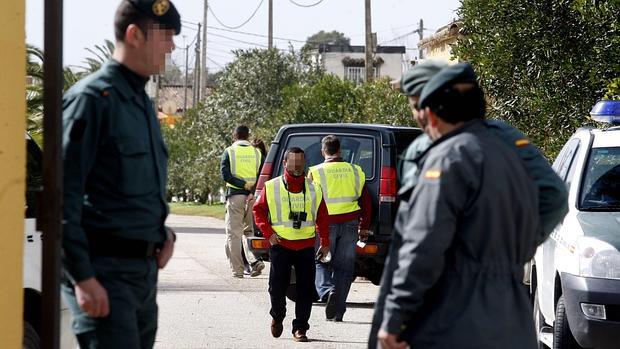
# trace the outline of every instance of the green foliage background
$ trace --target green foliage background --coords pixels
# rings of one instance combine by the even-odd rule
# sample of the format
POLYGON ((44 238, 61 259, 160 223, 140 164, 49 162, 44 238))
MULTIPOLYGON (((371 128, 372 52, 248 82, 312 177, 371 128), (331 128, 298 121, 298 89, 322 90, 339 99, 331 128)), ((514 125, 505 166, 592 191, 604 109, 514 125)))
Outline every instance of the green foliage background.
POLYGON ((381 80, 368 84, 356 85, 332 75, 326 74, 315 64, 303 55, 293 52, 251 49, 235 51, 236 59, 226 67, 218 81, 218 87, 208 99, 206 104, 189 111, 172 129, 165 129, 164 133, 170 151, 169 174, 170 194, 206 203, 210 194, 214 194, 216 199, 220 188, 224 183, 220 178, 219 169, 220 157, 225 148, 232 143, 232 131, 237 125, 244 124, 250 128, 253 138, 261 138, 268 146, 282 124, 291 123, 334 123, 345 122, 413 125, 406 98, 390 88, 387 80, 381 80))
POLYGON ((505 119, 529 135, 544 151, 549 158, 553 158, 577 127, 591 123, 588 117, 589 109, 604 96, 611 98, 617 94, 620 71, 620 1, 566 0, 463 0, 459 11, 463 36, 454 48, 454 53, 459 59, 472 62, 489 97, 490 105, 490 116, 505 119))

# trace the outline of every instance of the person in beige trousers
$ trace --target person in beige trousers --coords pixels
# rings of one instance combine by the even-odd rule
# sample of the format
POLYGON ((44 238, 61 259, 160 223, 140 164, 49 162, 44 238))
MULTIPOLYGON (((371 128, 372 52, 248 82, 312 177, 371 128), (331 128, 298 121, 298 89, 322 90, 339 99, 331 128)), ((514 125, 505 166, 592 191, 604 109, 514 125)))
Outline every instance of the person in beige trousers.
POLYGON ((264 263, 258 260, 249 250, 246 237, 253 235, 253 223, 252 208, 254 201, 253 194, 258 176, 264 159, 260 151, 249 142, 249 130, 247 126, 239 125, 233 132, 233 144, 224 150, 221 157, 221 177, 226 183, 226 213, 225 218, 226 240, 226 252, 234 278, 243 278, 244 272, 243 252, 250 266, 250 275, 254 277, 260 275, 264 267, 264 263))

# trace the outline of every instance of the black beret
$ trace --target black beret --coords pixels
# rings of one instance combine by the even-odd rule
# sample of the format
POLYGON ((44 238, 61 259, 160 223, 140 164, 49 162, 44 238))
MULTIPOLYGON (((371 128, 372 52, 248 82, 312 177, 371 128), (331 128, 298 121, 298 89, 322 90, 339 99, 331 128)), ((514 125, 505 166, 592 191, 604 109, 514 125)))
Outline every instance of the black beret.
POLYGON ((477 83, 477 78, 472 66, 467 61, 446 67, 432 77, 424 87, 421 93, 419 103, 420 107, 427 107, 426 103, 432 95, 441 90, 454 84, 467 82, 472 83, 477 83))
POLYGON ((447 67, 447 63, 441 61, 431 60, 428 60, 416 65, 410 70, 404 73, 400 81, 400 87, 402 92, 407 96, 420 96, 422 89, 429 80, 443 68, 447 67))
POLYGON ((181 30, 181 22, 180 15, 171 1, 167 0, 126 0, 130 3, 138 10, 152 19, 157 23, 165 27, 165 28, 174 30, 177 36, 181 30))

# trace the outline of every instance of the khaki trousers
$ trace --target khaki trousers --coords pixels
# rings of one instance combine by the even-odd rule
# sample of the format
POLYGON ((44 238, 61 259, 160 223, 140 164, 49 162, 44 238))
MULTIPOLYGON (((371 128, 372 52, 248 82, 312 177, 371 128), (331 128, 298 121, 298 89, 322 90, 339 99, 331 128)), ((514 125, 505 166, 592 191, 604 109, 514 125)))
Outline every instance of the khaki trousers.
POLYGON ((252 208, 254 200, 247 201, 247 195, 233 195, 228 197, 226 205, 225 223, 226 229, 226 253, 229 259, 230 265, 233 275, 243 275, 244 267, 242 253, 244 253, 248 262, 252 264, 257 261, 256 257, 250 251, 248 247, 247 237, 253 236, 253 217, 252 208), (243 243, 243 252, 241 248, 243 243))

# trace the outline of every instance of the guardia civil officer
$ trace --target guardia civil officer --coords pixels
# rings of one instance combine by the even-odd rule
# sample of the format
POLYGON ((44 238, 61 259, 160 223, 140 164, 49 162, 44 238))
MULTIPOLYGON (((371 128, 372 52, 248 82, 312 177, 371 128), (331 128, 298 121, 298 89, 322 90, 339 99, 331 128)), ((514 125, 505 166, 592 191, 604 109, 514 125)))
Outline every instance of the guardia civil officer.
POLYGON ((117 8, 114 24, 116 42, 113 58, 98 71, 79 82, 63 96, 63 128, 64 202, 63 266, 65 279, 62 286, 62 292, 73 314, 73 329, 82 348, 152 348, 155 339, 157 326, 156 286, 158 270, 166 265, 173 252, 174 233, 163 225, 169 211, 166 200, 167 153, 153 105, 143 89, 150 75, 164 71, 166 55, 174 49, 173 37, 181 31, 180 15, 169 0, 123 0, 117 8))
POLYGON ((232 272, 232 277, 243 278, 244 274, 244 255, 250 266, 250 276, 254 277, 260 275, 264 267, 264 263, 258 260, 249 249, 247 243, 247 236, 253 236, 253 224, 252 207, 254 203, 254 190, 261 167, 264 160, 261 152, 249 142, 249 127, 240 124, 233 132, 233 144, 225 149, 221 156, 220 172, 222 178, 226 183, 226 213, 225 217, 226 237, 226 251, 232 272))
MULTIPOLYGON (((534 181, 538 188, 538 196, 539 202, 538 211, 540 218, 539 242, 544 241, 559 221, 563 218, 567 211, 567 192, 563 181, 558 177, 540 151, 518 130, 506 123, 498 120, 484 120, 485 126, 497 137, 503 141, 515 151, 523 163, 529 175, 534 181)), ((423 88, 430 79, 441 70, 448 67, 446 63, 438 61, 427 60, 404 74, 400 81, 400 90, 408 97, 410 106, 415 120, 425 133, 414 140, 406 151, 400 167, 401 187, 399 194, 402 207, 397 215, 397 220, 408 220, 408 212, 407 207, 410 196, 417 182, 421 163, 432 142, 427 132, 428 121, 424 110, 419 107, 419 99, 423 88)), ((369 348, 377 348, 377 333, 383 320, 383 315, 386 296, 390 289, 393 276, 397 266, 399 249, 402 243, 401 234, 395 233, 391 244, 381 282, 379 294, 376 303, 369 339, 369 348)))
POLYGON ((291 267, 295 268, 297 294, 295 305, 295 317, 292 323, 293 340, 300 342, 308 342, 307 333, 312 306, 316 293, 314 288, 315 272, 315 241, 317 232, 320 240, 319 253, 325 254, 329 251, 328 216, 327 208, 324 202, 320 186, 315 185, 304 175, 305 157, 304 151, 296 146, 286 150, 283 161, 284 174, 266 182, 265 186, 253 208, 255 221, 265 238, 269 240, 271 246, 269 251, 271 263, 269 279, 269 291, 271 302, 270 316, 272 316, 271 331, 273 337, 280 337, 283 330, 283 323, 286 313, 286 291, 290 283, 291 267))
POLYGON ((326 161, 309 169, 309 177, 321 186, 323 197, 329 213, 329 229, 330 249, 332 257, 331 261, 328 265, 317 260, 316 267, 317 271, 315 284, 320 299, 326 302, 325 312, 327 321, 342 321, 346 308, 346 301, 355 273, 356 244, 357 240, 366 241, 368 237, 372 208, 372 203, 365 182, 365 174, 360 166, 344 161, 341 156, 340 141, 335 135, 328 135, 322 139, 322 147, 321 152, 326 161))
POLYGON ((535 348, 536 341, 527 289, 523 285, 523 265, 531 259, 541 238, 536 183, 531 179, 513 147, 493 134, 483 122, 485 107, 484 97, 469 63, 462 63, 444 69, 430 79, 423 89, 419 102, 428 120, 427 131, 434 143, 423 155, 418 181, 408 201, 400 207, 395 225, 394 240, 398 242, 397 261, 389 261, 394 269, 390 288, 387 294, 381 327, 378 335, 382 348, 422 347, 427 348, 480 348, 484 347, 521 348, 535 348))

